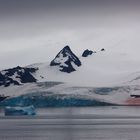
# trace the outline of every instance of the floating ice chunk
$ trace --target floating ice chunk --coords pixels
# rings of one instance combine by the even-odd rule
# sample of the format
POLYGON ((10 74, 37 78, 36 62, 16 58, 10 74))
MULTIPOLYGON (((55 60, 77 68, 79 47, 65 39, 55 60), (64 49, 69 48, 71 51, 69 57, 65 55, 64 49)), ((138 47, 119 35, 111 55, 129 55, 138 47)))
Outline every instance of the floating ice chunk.
POLYGON ((5 107, 5 116, 16 116, 29 115, 35 115, 36 114, 34 106, 29 106, 25 107, 5 107))

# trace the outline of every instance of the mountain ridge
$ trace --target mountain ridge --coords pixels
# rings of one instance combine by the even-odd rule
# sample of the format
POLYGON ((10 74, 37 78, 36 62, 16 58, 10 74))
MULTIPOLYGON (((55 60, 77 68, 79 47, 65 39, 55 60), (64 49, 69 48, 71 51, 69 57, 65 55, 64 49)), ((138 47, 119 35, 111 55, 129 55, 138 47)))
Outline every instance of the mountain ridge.
POLYGON ((135 67, 130 69, 128 69, 128 65, 126 68, 126 63, 131 63, 131 61, 126 61, 125 56, 121 55, 123 54, 118 54, 118 52, 112 52, 108 50, 104 51, 101 50, 99 51, 92 49, 83 51, 84 52, 86 51, 86 58, 81 56, 83 53, 78 57, 72 52, 69 46, 65 46, 56 56, 51 62, 44 63, 40 63, 29 65, 25 67, 15 67, 10 69, 2 70, 0 73, 0 86, 4 86, 6 87, 12 85, 19 85, 19 86, 26 83, 33 83, 40 82, 53 81, 64 82, 72 84, 78 86, 88 86, 92 87, 92 86, 96 87, 113 86, 119 86, 122 84, 127 84, 139 83, 139 77, 139 73, 133 75, 136 71, 135 72, 135 67), (119 59, 117 58, 119 55, 119 59), (137 79, 133 81, 133 79, 137 79), (10 72, 13 71, 12 73, 10 72), (133 82, 128 82, 131 81, 133 82))
POLYGON ((83 52, 78 58, 71 50, 69 46, 65 46, 56 56, 51 62, 43 63, 38 63, 30 65, 23 67, 18 66, 13 68, 4 70, 0 72, 0 96, 7 97, 5 100, 0 103, 0 105, 7 106, 24 106, 33 105, 36 107, 77 106, 117 105, 140 105, 140 103, 131 95, 139 95, 140 87, 140 76, 139 67, 136 67, 129 69, 128 65, 126 66, 127 63, 131 64, 134 61, 129 61, 122 53, 114 52, 106 49, 98 51, 91 49, 90 50, 86 49, 86 54, 83 55, 87 57, 82 57, 83 52), (64 71, 71 66, 75 69, 71 71, 64 71), (75 61, 78 62, 79 66, 74 63, 75 61), (64 63, 68 61, 71 63, 64 63))

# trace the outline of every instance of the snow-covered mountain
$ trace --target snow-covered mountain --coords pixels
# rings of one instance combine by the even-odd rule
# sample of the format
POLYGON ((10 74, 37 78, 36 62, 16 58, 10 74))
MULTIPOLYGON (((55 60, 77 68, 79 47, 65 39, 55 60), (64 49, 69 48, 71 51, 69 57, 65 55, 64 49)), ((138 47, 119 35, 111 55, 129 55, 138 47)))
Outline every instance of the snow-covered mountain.
POLYGON ((96 50, 92 49, 83 51, 80 56, 76 56, 72 51, 68 45, 61 50, 51 62, 42 63, 34 64, 24 67, 17 67, 9 69, 3 70, 0 73, 0 96, 8 96, 7 100, 1 102, 1 105, 22 106, 33 105, 37 107, 50 106, 76 106, 99 105, 111 105, 113 104, 126 105, 130 104, 135 105, 140 105, 139 99, 136 100, 132 94, 139 95, 140 87, 139 83, 140 81, 140 72, 137 70, 140 70, 140 66, 134 61, 129 60, 130 57, 128 57, 120 51, 104 49, 96 50), (130 67, 129 64, 133 66, 135 67, 130 67))
POLYGON ((70 73, 76 70, 75 67, 78 66, 78 67, 81 66, 81 63, 79 59, 71 50, 69 46, 65 46, 57 55, 54 60, 51 61, 50 66, 58 66, 60 70, 60 71, 70 73))
MULTIPOLYGON (((53 76, 52 79, 48 79, 49 74, 50 76, 54 75, 53 70, 53 69, 61 73, 71 73, 77 70, 78 69, 76 68, 81 66, 81 62, 77 56, 72 52, 69 46, 65 46, 56 56, 50 63, 51 64, 46 63, 42 64, 34 64, 29 66, 23 67, 18 66, 16 67, 4 70, 3 69, 0 73, 0 86, 9 87, 7 86, 16 85, 21 85, 26 83, 30 83, 41 82, 41 80, 48 81, 48 80, 52 81, 53 80, 53 76), (50 68, 52 72, 51 72, 52 74, 48 73, 50 72, 50 68)), ((55 82, 55 79, 54 80, 55 82)))

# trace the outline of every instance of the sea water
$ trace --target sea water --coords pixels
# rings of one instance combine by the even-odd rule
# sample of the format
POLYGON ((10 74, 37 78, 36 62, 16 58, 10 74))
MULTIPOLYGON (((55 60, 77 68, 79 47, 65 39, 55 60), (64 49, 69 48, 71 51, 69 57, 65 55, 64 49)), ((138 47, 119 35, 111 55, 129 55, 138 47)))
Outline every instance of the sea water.
POLYGON ((130 107, 118 106, 120 107, 112 106, 106 107, 78 107, 80 108, 75 107, 71 108, 72 107, 66 108, 47 108, 37 109, 37 116, 4 116, 3 109, 0 109, 0 140, 139 140, 140 136, 140 107, 130 107))

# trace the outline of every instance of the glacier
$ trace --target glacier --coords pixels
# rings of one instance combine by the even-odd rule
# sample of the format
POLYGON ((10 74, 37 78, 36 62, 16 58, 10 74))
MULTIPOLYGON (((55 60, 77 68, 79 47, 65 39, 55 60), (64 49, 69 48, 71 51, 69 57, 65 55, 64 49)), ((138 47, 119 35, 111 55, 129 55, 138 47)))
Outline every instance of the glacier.
POLYGON ((0 106, 20 106, 18 107, 30 106, 32 105, 37 108, 44 107, 60 107, 81 106, 96 106, 117 105, 128 105, 127 99, 131 99, 131 93, 136 94, 139 92, 140 88, 139 86, 130 86, 110 87, 78 87, 70 85, 65 83, 57 82, 42 82, 32 85, 32 86, 27 84, 25 87, 25 85, 18 87, 13 86, 13 88, 11 87, 7 87, 7 91, 4 87, 3 91, 1 88, 1 93, 6 93, 5 95, 9 96, 8 98, 1 102, 0 101, 0 106))
POLYGON ((67 107, 78 106, 76 107, 81 106, 101 106, 112 105, 116 105, 112 103, 109 103, 102 101, 94 99, 87 99, 75 97, 76 98, 72 97, 67 97, 55 95, 47 96, 48 97, 42 96, 33 96, 25 95, 23 96, 15 97, 7 100, 2 103, 1 105, 6 106, 28 106, 32 105, 38 108, 43 107, 67 107))

